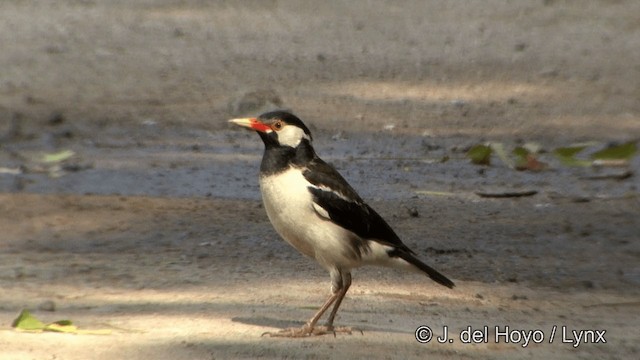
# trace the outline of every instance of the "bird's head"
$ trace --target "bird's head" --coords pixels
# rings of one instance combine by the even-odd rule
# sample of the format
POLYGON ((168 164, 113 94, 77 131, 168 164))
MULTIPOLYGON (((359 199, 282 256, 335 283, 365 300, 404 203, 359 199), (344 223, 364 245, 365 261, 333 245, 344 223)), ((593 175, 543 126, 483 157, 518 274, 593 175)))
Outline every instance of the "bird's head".
POLYGON ((309 130, 303 122, 299 118, 292 114, 284 111, 274 111, 265 113, 256 118, 240 118, 229 120, 231 123, 257 131, 260 136, 267 147, 276 146, 283 146, 295 148, 304 140, 311 142, 312 138, 309 130))

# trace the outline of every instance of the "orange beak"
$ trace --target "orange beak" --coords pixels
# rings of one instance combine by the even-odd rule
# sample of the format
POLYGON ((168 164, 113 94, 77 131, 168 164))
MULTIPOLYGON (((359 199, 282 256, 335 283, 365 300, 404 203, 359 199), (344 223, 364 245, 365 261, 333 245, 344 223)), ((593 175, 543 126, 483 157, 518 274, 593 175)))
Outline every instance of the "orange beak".
POLYGON ((269 126, 261 122, 256 118, 239 118, 235 119, 228 120, 229 122, 234 124, 261 132, 265 133, 272 130, 269 126))

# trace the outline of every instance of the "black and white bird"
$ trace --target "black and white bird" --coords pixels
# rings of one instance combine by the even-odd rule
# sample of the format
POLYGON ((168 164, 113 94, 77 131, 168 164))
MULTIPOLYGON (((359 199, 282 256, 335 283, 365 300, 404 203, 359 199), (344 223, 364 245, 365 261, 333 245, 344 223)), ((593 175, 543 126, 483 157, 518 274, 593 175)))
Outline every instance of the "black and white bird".
POLYGON ((294 337, 318 335, 340 331, 350 332, 350 328, 333 326, 335 316, 352 282, 351 270, 364 265, 384 266, 422 272, 436 282, 450 288, 455 287, 452 281, 417 258, 415 253, 404 244, 383 218, 368 205, 336 170, 317 156, 312 146, 312 136, 306 125, 295 115, 282 111, 264 113, 257 118, 243 118, 229 120, 230 122, 256 131, 264 143, 265 149, 261 164, 259 181, 264 205, 267 215, 278 234, 301 253, 314 259, 330 273, 332 284, 332 293, 316 314, 301 328, 287 329, 268 335, 294 337), (317 326, 318 321, 331 305, 334 305, 325 326, 317 326))

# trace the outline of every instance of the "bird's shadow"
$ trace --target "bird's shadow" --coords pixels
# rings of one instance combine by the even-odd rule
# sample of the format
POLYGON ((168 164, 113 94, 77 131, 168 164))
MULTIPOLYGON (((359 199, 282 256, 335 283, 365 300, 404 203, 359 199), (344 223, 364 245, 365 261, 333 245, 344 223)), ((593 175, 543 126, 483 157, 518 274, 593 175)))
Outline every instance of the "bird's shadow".
MULTIPOLYGON (((265 327, 270 327, 280 329, 292 328, 297 327, 302 327, 306 322, 301 321, 277 319, 265 317, 232 317, 232 321, 244 324, 265 327)), ((404 332, 397 329, 392 329, 360 324, 352 327, 355 331, 370 332, 406 333, 404 332)), ((348 324, 341 324, 346 326, 348 324)))

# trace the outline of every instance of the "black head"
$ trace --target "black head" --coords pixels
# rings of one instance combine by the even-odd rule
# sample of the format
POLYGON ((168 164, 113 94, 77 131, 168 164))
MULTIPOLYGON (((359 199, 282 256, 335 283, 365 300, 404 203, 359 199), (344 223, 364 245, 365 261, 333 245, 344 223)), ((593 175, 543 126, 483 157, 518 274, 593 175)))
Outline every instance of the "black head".
POLYGON ((229 120, 232 123, 255 130, 260 136, 267 147, 278 146, 296 148, 301 142, 305 141, 310 143, 312 139, 310 131, 304 123, 297 117, 289 112, 281 111, 274 111, 265 113, 256 118, 246 118, 229 120))
POLYGON ((275 124, 278 120, 287 125, 295 126, 303 130, 304 134, 308 136, 309 140, 313 140, 310 131, 306 125, 295 115, 285 111, 273 111, 262 114, 257 118, 264 123, 275 124))

